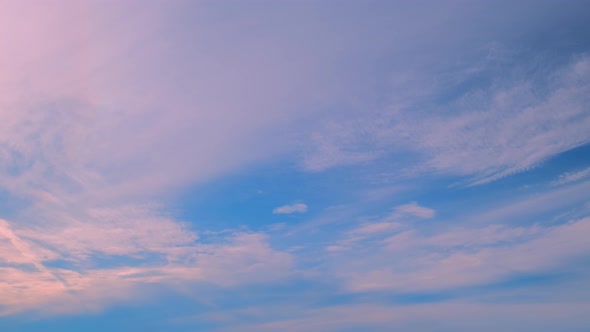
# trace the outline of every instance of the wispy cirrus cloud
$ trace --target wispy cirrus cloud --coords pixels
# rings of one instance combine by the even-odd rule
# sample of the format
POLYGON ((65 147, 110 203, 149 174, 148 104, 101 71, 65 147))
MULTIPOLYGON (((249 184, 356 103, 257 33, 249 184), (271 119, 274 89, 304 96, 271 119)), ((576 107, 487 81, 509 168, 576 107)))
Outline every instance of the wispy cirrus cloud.
POLYGON ((571 172, 567 172, 560 175, 558 179, 552 182, 552 185, 556 186, 558 185, 562 185, 574 182, 576 182, 590 176, 590 167, 577 171, 571 172))
POLYGON ((140 220, 135 210, 130 216, 128 207, 125 211, 107 212, 108 217, 131 219, 112 225, 113 220, 103 219, 104 225, 99 228, 100 223, 88 222, 65 226, 60 233, 44 234, 36 230, 23 229, 11 230, 5 220, 0 231, 0 247, 5 249, 0 255, 0 273, 2 277, 0 284, 0 316, 26 310, 35 310, 45 314, 58 314, 89 311, 99 311, 115 302, 131 302, 135 300, 141 288, 153 284, 172 287, 181 284, 204 284, 227 288, 247 284, 270 282, 287 277, 291 274, 292 260, 291 254, 274 250, 269 244, 266 234, 233 232, 211 243, 196 243, 197 236, 190 231, 179 229, 177 224, 160 220, 140 220))
POLYGON ((278 330, 292 332, 317 329, 333 332, 349 329, 385 331, 393 326, 418 331, 432 331, 435 324, 437 331, 451 331, 476 329, 487 332, 492 332, 518 324, 520 328, 549 332, 556 329, 567 328, 575 329, 585 323, 584 314, 590 307, 586 304, 572 304, 556 302, 545 303, 507 304, 502 305, 491 303, 468 303, 460 301, 455 302, 416 304, 411 305, 389 304, 344 304, 313 308, 296 306, 267 307, 263 306, 254 308, 240 309, 222 313, 216 312, 197 317, 193 320, 224 323, 230 327, 217 329, 217 331, 233 331, 246 332, 278 330), (260 319, 260 312, 271 312, 275 320, 265 321, 260 319))
POLYGON ((365 256, 365 263, 359 263, 354 267, 347 268, 343 266, 339 273, 343 276, 346 287, 353 291, 395 290, 420 292, 463 287, 486 284, 508 280, 515 275, 548 271, 568 262, 585 256, 589 248, 584 239, 590 232, 590 219, 586 218, 558 226, 542 228, 535 226, 524 228, 514 228, 501 225, 493 225, 480 229, 454 229, 431 236, 423 236, 412 230, 403 231, 388 238, 375 247, 376 253, 371 260, 365 256), (392 262, 384 266, 383 261, 392 262))
MULTIPOLYGON (((549 79, 538 80, 522 77, 506 82, 500 77, 491 76, 497 83, 462 94, 447 104, 428 111, 432 114, 424 119, 418 116, 412 103, 395 106, 390 110, 375 112, 373 117, 356 118, 328 124, 314 135, 312 141, 320 140, 316 152, 306 155, 303 161, 304 168, 315 171, 345 164, 363 162, 387 156, 408 158, 408 153, 415 158, 408 160, 414 165, 399 173, 416 174, 432 171, 471 177, 471 184, 483 184, 529 168, 557 154, 590 142, 590 138, 587 129, 590 125, 588 113, 590 88, 590 59, 586 56, 573 57, 569 64, 553 70, 549 79), (317 155, 326 160, 322 161, 323 167, 314 166, 317 155), (341 152, 327 154, 322 151, 324 146, 329 146, 331 150, 341 152), (359 154, 364 158, 347 158, 359 154), (547 93, 539 94, 540 89, 547 93)), ((437 95, 436 88, 432 88, 432 99, 437 95)))
POLYGON ((460 290, 511 282, 528 276, 559 275, 571 276, 576 281, 579 262, 587 258, 588 246, 584 240, 590 232, 587 210, 578 205, 586 200, 582 197, 574 204, 581 213, 547 217, 547 211, 562 211, 571 209, 571 199, 579 197, 588 183, 583 183, 563 188, 552 188, 542 195, 533 195, 523 200, 508 200, 501 205, 489 206, 473 214, 456 216, 457 220, 450 220, 428 227, 414 221, 422 219, 419 215, 401 214, 395 207, 393 215, 373 220, 362 217, 363 222, 349 229, 336 232, 337 236, 324 247, 326 254, 319 275, 339 282, 346 291, 360 294, 403 293, 415 294, 448 292, 456 293, 460 290), (537 206, 544 206, 545 212, 538 214, 526 213, 537 206), (523 219, 523 215, 535 217, 531 220, 523 219), (572 219, 568 215, 582 215, 572 219), (564 198, 556 201, 555 197, 564 198))
POLYGON ((326 247, 327 252, 337 252, 351 250, 355 248, 359 248, 366 245, 366 240, 369 239, 374 242, 382 241, 389 236, 394 233, 408 229, 408 225, 418 220, 433 218, 435 215, 435 210, 421 205, 415 202, 396 206, 390 214, 375 220, 370 220, 364 221, 346 231, 340 239, 333 244, 326 247))
POLYGON ((375 234, 379 234, 393 230, 401 226, 399 223, 382 221, 383 222, 370 223, 366 223, 350 231, 352 234, 365 235, 375 234))

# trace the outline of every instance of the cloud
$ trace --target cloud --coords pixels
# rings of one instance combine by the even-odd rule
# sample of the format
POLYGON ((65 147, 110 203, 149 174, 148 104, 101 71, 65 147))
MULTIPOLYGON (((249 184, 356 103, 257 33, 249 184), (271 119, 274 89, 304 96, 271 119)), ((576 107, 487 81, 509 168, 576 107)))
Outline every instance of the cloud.
POLYGON ((574 172, 567 172, 560 175, 558 179, 552 182, 552 185, 556 186, 559 185, 567 184, 572 182, 576 182, 590 176, 590 167, 589 167, 582 170, 574 172))
POLYGON ((583 204, 587 201, 586 194, 590 188, 590 181, 584 181, 567 186, 552 188, 546 191, 533 193, 524 197, 494 204, 494 208, 490 209, 483 213, 468 213, 463 218, 476 221, 481 224, 503 222, 506 220, 525 220, 529 219, 538 220, 549 214, 565 209, 571 209, 583 204))
POLYGON ((354 226, 350 229, 342 234, 341 238, 325 248, 329 252, 338 252, 355 249, 361 250, 368 245, 367 241, 376 242, 382 241, 392 234, 402 231, 406 231, 408 228, 407 221, 417 218, 423 219, 435 217, 435 210, 419 205, 415 202, 394 207, 394 211, 385 217, 370 221, 366 221, 354 226))
POLYGON ((298 204, 286 205, 278 207, 273 210, 273 214, 288 214, 299 213, 303 213, 307 212, 308 208, 309 207, 305 204, 301 203, 296 203, 298 204))
POLYGON ((425 207, 419 205, 415 202, 413 202, 408 204, 402 205, 395 207, 395 213, 403 215, 408 215, 417 217, 425 219, 433 218, 435 215, 435 210, 425 207))
POLYGON ((325 249, 329 252, 339 252, 362 247, 367 239, 380 239, 403 227, 400 223, 388 221, 379 221, 377 222, 366 222, 349 230, 343 237, 343 238, 335 242, 335 244, 327 246, 325 249))
POLYGON ((470 177, 472 185, 483 184, 528 169, 557 154, 590 142, 590 135, 587 129, 590 125, 589 104, 586 96, 590 94, 590 58, 586 55, 572 58, 568 64, 555 68, 543 79, 515 76, 509 80, 504 77, 506 68, 499 72, 489 72, 493 83, 488 86, 474 86, 463 91, 446 103, 434 106, 420 106, 420 113, 415 110, 427 100, 449 93, 444 86, 432 88, 431 93, 423 98, 393 105, 390 109, 374 111, 368 116, 333 119, 320 127, 310 140, 317 149, 305 154, 302 162, 305 168, 311 171, 322 170, 339 165, 379 160, 386 164, 392 163, 399 171, 399 177, 415 176, 432 172, 470 177), (406 163, 396 163, 396 159, 403 159, 406 163))
POLYGON ((303 161, 303 166, 307 171, 318 172, 334 167, 348 165, 353 165, 374 160, 379 155, 372 151, 363 148, 362 142, 355 142, 356 137, 351 137, 347 129, 340 125, 329 123, 322 131, 321 133, 317 132, 312 135, 310 144, 313 148, 312 152, 303 161))
POLYGON ((542 228, 536 225, 526 228, 512 228, 501 225, 491 225, 481 229, 455 229, 429 236, 422 236, 414 230, 403 231, 383 241, 383 245, 372 258, 365 257, 363 263, 348 266, 341 272, 345 279, 346 287, 352 291, 361 291, 387 290, 420 292, 480 285, 497 282, 516 276, 549 271, 586 256, 590 247, 584 239, 590 234, 590 219, 586 218, 557 226, 542 228), (385 261, 391 262, 384 266, 385 261))
POLYGON ((59 253, 65 257, 71 256, 80 259, 96 254, 113 255, 133 255, 138 253, 153 252, 157 253, 170 247, 187 246, 194 245, 198 236, 183 224, 169 218, 158 215, 157 210, 142 206, 125 206, 117 208, 88 209, 82 219, 74 219, 69 222, 54 223, 46 227, 23 228, 19 229, 20 236, 59 253))
MULTIPOLYGON (((273 249, 269 244, 266 234, 233 232, 212 243, 195 243, 196 236, 185 230, 179 230, 176 224, 156 220, 145 220, 144 225, 135 218, 113 227, 106 218, 104 229, 96 229, 96 224, 89 224, 83 228, 66 227, 63 233, 45 235, 25 229, 11 230, 10 222, 4 221, 0 226, 0 248, 5 248, 0 254, 0 316, 27 310, 34 310, 47 314, 59 314, 98 311, 115 302, 130 302, 141 298, 141 289, 154 284, 170 288, 179 287, 188 289, 202 283, 214 287, 230 288, 242 285, 272 282, 289 277, 293 263, 291 254, 273 249)), ((121 212, 110 211, 105 215, 110 218, 121 218, 121 212)))
POLYGON ((340 331, 353 329, 377 331, 388 331, 393 326, 404 330, 423 331, 454 331, 475 330, 489 332, 510 329, 517 325, 519 330, 550 331, 562 329, 578 330, 586 326, 587 320, 585 313, 590 306, 584 302, 575 304, 567 303, 529 303, 521 304, 473 303, 461 301, 406 305, 386 304, 344 304, 319 307, 304 307, 295 305, 272 307, 266 306, 235 309, 225 313, 216 312, 199 316, 198 321, 213 321, 225 323, 226 328, 222 328, 217 331, 236 331, 240 332, 261 331, 285 331, 290 332, 310 330, 333 331, 340 331), (258 314, 260 312, 271 312, 270 319, 258 314))
POLYGON ((299 12, 298 24, 288 19, 276 21, 270 17, 292 17, 282 6, 264 6, 251 12, 261 25, 248 25, 249 18, 233 12, 225 12, 231 19, 214 20, 220 15, 215 6, 204 4, 167 3, 165 11, 155 2, 149 1, 138 8, 133 2, 107 4, 91 0, 78 7, 64 2, 43 4, 41 10, 15 1, 5 1, 0 18, 9 28, 0 32, 5 50, 0 57, 0 102, 3 106, 0 115, 0 185, 12 194, 28 196, 34 191, 43 191, 61 200, 63 195, 92 200, 141 200, 168 195, 189 183, 198 184, 294 149, 304 119, 317 113, 326 100, 339 100, 353 80, 341 80, 332 74, 342 72, 341 65, 350 55, 342 50, 356 48, 340 38, 341 29, 326 29, 323 18, 299 12), (324 27, 312 35, 300 29, 300 24, 310 27, 324 27), (187 29, 179 29, 179 23, 186 24, 187 29), (80 31, 70 26, 85 26, 80 31), (195 19, 192 14, 208 19, 195 19), (24 21, 36 22, 28 26, 24 21))
MULTIPOLYGON (((218 233, 204 231, 198 219, 188 223, 174 217, 163 204, 193 186, 241 171, 253 163, 272 162, 301 148, 303 169, 317 172, 341 165, 369 165, 376 160, 393 160, 402 164, 399 174, 433 172, 471 176, 474 183, 484 183, 528 168, 557 153, 588 142, 589 59, 583 55, 553 72, 542 86, 532 77, 471 89, 456 99, 443 91, 449 80, 460 85, 474 73, 490 70, 489 63, 470 64, 455 70, 444 59, 454 59, 488 28, 470 29, 446 23, 450 15, 477 21, 490 13, 476 6, 415 7, 386 4, 382 12, 345 5, 334 8, 265 3, 248 7, 247 13, 198 2, 114 2, 88 1, 83 3, 2 1, 0 38, 3 42, 0 65, 0 184, 3 212, 0 222, 0 316, 30 310, 59 314, 100 310, 115 302, 136 301, 150 284, 192 292, 200 286, 223 289, 282 281, 297 273, 307 276, 322 274, 347 290, 435 289, 481 283, 507 276, 510 271, 539 271, 551 265, 528 254, 534 250, 558 262, 588 249, 579 237, 588 233, 582 221, 544 230, 496 227, 426 235, 403 227, 404 218, 434 218, 435 210, 412 203, 396 207, 388 219, 358 224, 343 230, 344 241, 328 247, 332 255, 319 265, 307 244, 284 250, 272 246, 282 234, 280 227, 272 228, 274 239, 261 232, 247 232, 247 226, 218 233), (457 40, 444 40, 430 34, 433 27, 457 40), (435 73, 414 70, 444 62, 435 73), (362 251, 344 250, 375 240, 362 251), (429 103, 433 100, 451 100, 440 108, 429 103), (376 82, 388 82, 385 88, 374 89, 376 82), (376 62, 389 69, 373 67, 376 62)), ((352 217, 347 209, 328 211, 322 219, 304 226, 335 224, 352 217)), ((493 4, 505 22, 529 16, 529 5, 518 11, 493 4)), ((274 208, 274 214, 305 213, 308 205, 301 203, 274 208)), ((495 62, 499 52, 489 52, 495 62)))
MULTIPOLYGON (((92 1, 77 6, 68 2, 29 4, 3 0, 0 19, 9 29, 0 30, 0 39, 6 41, 0 59, 0 181, 3 204, 18 207, 14 213, 3 212, 0 230, 0 259, 0 307, 23 310, 63 301, 70 303, 98 302, 99 309, 140 285, 175 280, 181 283, 197 280, 226 287, 257 280, 273 281, 287 273, 291 256, 274 250, 264 235, 231 232, 213 242, 202 243, 198 222, 190 225, 167 214, 166 207, 153 202, 169 201, 181 188, 202 183, 290 149, 293 144, 284 129, 314 111, 317 100, 317 88, 339 83, 324 72, 334 70, 323 65, 339 47, 302 37, 299 22, 278 26, 267 14, 259 16, 263 25, 273 25, 273 29, 260 28, 242 29, 249 19, 238 15, 222 24, 189 16, 185 13, 216 13, 216 9, 200 3, 187 10, 181 2, 168 3, 164 11, 156 2, 108 4, 92 1), (325 55, 301 46, 310 42, 320 45, 325 55), (273 135, 279 129, 284 135, 273 135), (185 24, 189 29, 177 29, 185 24)), ((264 8, 286 17, 290 15, 279 8, 264 8)), ((324 89, 322 99, 335 94, 324 89)), ((310 26, 324 21, 309 19, 310 26)))
POLYGON ((379 222, 375 223, 367 223, 360 226, 356 228, 351 231, 352 234, 362 235, 379 234, 391 231, 400 227, 400 223, 388 222, 379 222))

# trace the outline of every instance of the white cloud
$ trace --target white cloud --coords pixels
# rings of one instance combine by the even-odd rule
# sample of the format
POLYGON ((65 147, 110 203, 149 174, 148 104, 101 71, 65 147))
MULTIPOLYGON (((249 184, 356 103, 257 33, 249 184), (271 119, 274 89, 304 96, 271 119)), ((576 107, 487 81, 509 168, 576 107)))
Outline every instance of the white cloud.
POLYGON ((408 204, 402 205, 395 207, 395 213, 403 215, 408 215, 417 217, 425 219, 433 218, 435 215, 435 210, 420 205, 414 202, 408 204))
POLYGON ((299 203, 298 203, 290 205, 286 205, 278 207, 273 210, 273 214, 288 214, 299 213, 303 213, 307 212, 308 208, 307 204, 299 203))

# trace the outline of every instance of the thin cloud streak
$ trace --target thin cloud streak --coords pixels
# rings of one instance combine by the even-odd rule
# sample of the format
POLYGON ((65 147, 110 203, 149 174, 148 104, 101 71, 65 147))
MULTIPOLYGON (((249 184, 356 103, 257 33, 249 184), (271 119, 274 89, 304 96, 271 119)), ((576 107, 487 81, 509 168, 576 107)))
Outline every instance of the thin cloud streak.
POLYGON ((558 179, 552 182, 552 185, 557 186, 579 181, 586 178, 590 175, 590 167, 574 172, 567 172, 563 174, 560 175, 558 179))
POLYGON ((307 204, 299 203, 298 203, 290 205, 286 205, 278 207, 273 210, 273 214, 288 214, 299 213, 303 213, 307 212, 308 208, 307 204))

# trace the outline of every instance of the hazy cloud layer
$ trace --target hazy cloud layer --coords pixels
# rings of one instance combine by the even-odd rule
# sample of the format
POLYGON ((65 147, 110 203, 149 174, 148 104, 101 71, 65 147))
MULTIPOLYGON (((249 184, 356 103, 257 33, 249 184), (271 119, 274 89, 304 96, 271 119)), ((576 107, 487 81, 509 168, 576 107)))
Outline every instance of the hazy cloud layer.
MULTIPOLYGON (((590 23, 586 1, 499 1, 492 3, 461 1, 405 3, 393 1, 347 2, 301 2, 133 1, 0 1, 0 325, 43 320, 46 316, 108 315, 108 308, 146 302, 168 308, 163 314, 195 313, 189 331, 202 322, 204 330, 237 331, 366 330, 387 331, 393 326, 415 331, 448 330, 575 330, 588 325, 588 262, 590 227, 590 188, 587 152, 590 141, 590 23), (174 295, 182 299, 182 309, 168 304, 174 295)), ((164 324, 181 321, 179 317, 166 317, 164 324)), ((148 307, 141 317, 153 319, 148 307)))

